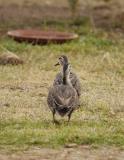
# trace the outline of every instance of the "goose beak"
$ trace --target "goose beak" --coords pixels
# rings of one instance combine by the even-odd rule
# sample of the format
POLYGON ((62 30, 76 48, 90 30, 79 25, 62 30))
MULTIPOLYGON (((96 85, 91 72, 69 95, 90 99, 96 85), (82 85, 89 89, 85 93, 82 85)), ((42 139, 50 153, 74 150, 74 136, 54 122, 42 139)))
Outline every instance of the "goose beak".
POLYGON ((54 66, 56 66, 60 65, 58 61, 54 66))

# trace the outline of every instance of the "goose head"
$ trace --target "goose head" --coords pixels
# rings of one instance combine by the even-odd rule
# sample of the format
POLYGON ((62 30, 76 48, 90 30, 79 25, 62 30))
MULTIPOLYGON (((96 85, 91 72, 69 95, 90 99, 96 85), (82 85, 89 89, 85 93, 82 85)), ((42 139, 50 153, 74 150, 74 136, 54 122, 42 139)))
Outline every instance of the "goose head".
POLYGON ((61 65, 63 67, 67 65, 68 65, 68 58, 64 55, 63 55, 59 57, 58 60, 58 62, 54 65, 56 66, 61 65))

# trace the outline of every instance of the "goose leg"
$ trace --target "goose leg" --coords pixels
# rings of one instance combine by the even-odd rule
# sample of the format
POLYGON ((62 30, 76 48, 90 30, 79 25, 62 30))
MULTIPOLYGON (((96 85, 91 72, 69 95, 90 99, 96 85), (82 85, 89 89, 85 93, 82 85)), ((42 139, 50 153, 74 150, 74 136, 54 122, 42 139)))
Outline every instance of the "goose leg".
POLYGON ((70 122, 71 114, 69 114, 68 117, 68 124, 70 122))
POLYGON ((58 124, 60 123, 55 119, 55 113, 56 113, 54 109, 53 114, 53 123, 58 124))
POLYGON ((53 112, 53 122, 57 121, 55 119, 55 109, 53 112))
POLYGON ((73 110, 68 114, 68 124, 70 121, 73 110))

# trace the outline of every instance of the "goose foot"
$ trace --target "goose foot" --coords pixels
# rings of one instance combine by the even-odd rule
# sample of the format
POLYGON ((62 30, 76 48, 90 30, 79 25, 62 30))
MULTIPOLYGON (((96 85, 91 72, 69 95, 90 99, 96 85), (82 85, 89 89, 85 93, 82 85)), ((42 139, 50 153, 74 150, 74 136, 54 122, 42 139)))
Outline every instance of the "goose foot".
POLYGON ((60 121, 55 120, 53 120, 53 123, 57 125, 61 124, 58 122, 60 121))

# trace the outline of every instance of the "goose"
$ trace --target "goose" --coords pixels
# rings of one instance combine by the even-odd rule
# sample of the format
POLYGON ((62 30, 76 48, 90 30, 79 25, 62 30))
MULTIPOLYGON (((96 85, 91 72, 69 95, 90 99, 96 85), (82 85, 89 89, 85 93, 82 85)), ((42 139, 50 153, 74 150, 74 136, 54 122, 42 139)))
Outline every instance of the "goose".
MULTIPOLYGON (((78 79, 76 74, 74 72, 70 72, 70 73, 69 77, 72 85, 76 90, 78 95, 79 98, 81 94, 81 85, 79 79, 78 79)), ((56 66, 61 65, 62 69, 64 65, 68 64, 68 60, 67 56, 63 55, 59 57, 58 60, 58 62, 54 65, 56 66)), ((57 74, 54 80, 53 85, 59 85, 63 83, 63 75, 62 74, 64 73, 61 72, 57 74)))
POLYGON ((49 107, 53 115, 53 121, 54 123, 58 123, 58 122, 55 118, 55 114, 57 113, 62 117, 66 115, 68 116, 68 123, 70 120, 71 116, 73 112, 77 107, 79 103, 79 98, 77 93, 75 89, 72 85, 69 76, 70 78, 70 64, 66 63, 63 66, 62 83, 57 85, 53 85, 50 89, 48 94, 47 101, 49 107))

